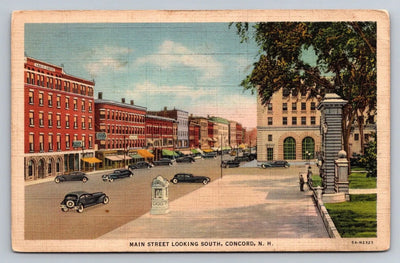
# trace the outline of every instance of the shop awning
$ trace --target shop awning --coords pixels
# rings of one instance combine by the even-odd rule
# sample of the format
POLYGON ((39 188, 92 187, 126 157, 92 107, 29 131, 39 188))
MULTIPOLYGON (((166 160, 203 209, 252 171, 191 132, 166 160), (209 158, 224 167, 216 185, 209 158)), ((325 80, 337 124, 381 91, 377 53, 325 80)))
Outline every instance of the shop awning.
POLYGON ((135 155, 130 155, 130 157, 132 157, 134 159, 143 159, 143 156, 142 156, 138 154, 133 154, 135 155))
POLYGON ((196 151, 202 154, 203 154, 203 152, 200 148, 196 148, 196 151))
POLYGON ((110 156, 106 156, 105 158, 110 160, 113 161, 120 161, 124 159, 120 159, 117 155, 112 155, 110 156))
POLYGON ((80 159, 85 162, 93 164, 91 163, 101 163, 102 161, 95 157, 88 157, 80 159))
POLYGON ((223 149, 221 150, 231 150, 231 147, 227 146, 225 146, 221 148, 223 149))
POLYGON ((195 154, 197 153, 201 153, 195 149, 191 149, 191 152, 195 154))
POLYGON ((241 144, 237 147, 244 149, 246 148, 246 145, 245 144, 241 144))
POLYGON ((117 155, 121 160, 125 160, 123 159, 128 160, 132 159, 130 156, 126 155, 117 155))
POLYGON ((209 152, 213 152, 213 150, 211 149, 204 149, 203 151, 207 153, 209 152))
POLYGON ((162 150, 162 155, 167 156, 178 156, 180 155, 176 153, 176 152, 165 149, 162 150))
POLYGON ((193 152, 186 150, 181 151, 182 154, 187 155, 191 155, 192 153, 193 152))
POLYGON ((154 155, 148 151, 144 149, 139 149, 141 150, 137 150, 138 154, 145 158, 154 158, 154 155))

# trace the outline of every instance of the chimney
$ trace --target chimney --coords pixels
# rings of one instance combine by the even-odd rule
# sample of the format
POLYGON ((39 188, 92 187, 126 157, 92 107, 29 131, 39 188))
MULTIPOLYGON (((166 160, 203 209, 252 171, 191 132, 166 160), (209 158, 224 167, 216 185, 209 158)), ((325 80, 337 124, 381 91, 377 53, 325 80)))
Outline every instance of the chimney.
POLYGON ((164 106, 164 111, 167 111, 167 106, 164 106))
POLYGON ((130 100, 130 105, 134 105, 134 100, 130 100))
POLYGON ((98 92, 98 99, 102 100, 103 99, 103 95, 102 97, 103 93, 102 92, 98 92))
POLYGON ((125 103, 125 98, 121 98, 121 102, 124 103, 125 103))

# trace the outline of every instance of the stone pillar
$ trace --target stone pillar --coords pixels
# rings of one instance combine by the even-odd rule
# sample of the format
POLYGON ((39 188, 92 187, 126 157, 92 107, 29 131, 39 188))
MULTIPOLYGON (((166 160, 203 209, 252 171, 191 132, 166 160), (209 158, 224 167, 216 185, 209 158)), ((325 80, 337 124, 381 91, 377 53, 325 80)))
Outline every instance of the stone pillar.
POLYGON ((345 193, 347 197, 349 193, 349 185, 348 176, 349 178, 348 171, 348 165, 347 155, 345 151, 341 150, 338 154, 338 158, 335 162, 335 191, 338 193, 345 193))
POLYGON ((157 215, 169 213, 168 191, 168 187, 169 183, 168 180, 159 175, 152 181, 152 207, 150 213, 150 214, 155 215, 157 215))
POLYGON ((335 160, 339 151, 342 150, 342 108, 347 102, 334 93, 328 93, 317 107, 321 112, 321 122, 322 148, 321 146, 322 154, 322 162, 321 171, 323 178, 324 193, 330 194, 335 192, 335 160))

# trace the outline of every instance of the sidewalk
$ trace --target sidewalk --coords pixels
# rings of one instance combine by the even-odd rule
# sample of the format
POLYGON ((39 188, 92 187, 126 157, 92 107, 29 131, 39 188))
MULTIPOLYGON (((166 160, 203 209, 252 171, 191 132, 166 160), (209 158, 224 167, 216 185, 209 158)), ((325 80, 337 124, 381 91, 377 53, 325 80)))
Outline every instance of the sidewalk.
POLYGON ((329 238, 320 216, 311 198, 311 192, 299 192, 298 173, 293 173, 289 175, 275 175, 267 174, 260 169, 260 173, 256 175, 227 175, 200 188, 170 203, 170 213, 163 215, 152 215, 148 213, 100 237, 100 239, 158 238, 329 238))

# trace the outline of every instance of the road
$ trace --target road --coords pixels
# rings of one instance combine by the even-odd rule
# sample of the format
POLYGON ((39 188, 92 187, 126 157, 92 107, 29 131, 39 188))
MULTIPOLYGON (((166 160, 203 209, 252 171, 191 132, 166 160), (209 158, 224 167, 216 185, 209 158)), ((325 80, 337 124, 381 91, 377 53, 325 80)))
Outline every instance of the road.
MULTIPOLYGON (((151 208, 151 182, 156 176, 160 175, 169 180, 178 172, 190 172, 196 175, 210 176, 211 181, 221 177, 220 158, 212 159, 197 160, 194 164, 181 163, 171 166, 161 166, 150 169, 141 169, 135 171, 134 177, 116 180, 112 183, 103 182, 101 177, 105 172, 101 171, 88 175, 89 179, 87 183, 77 182, 65 182, 57 184, 52 181, 31 185, 25 187, 25 238, 29 240, 42 239, 91 239, 96 238, 133 220, 148 212, 151 208), (62 212, 59 205, 66 193, 73 191, 104 192, 110 197, 110 202, 106 205, 101 204, 88 208, 81 214, 74 211, 62 212)), ((207 187, 207 185, 199 184, 170 184, 169 191, 169 200, 172 201, 185 195, 201 187, 207 187)), ((241 168, 223 169, 223 173, 233 172, 241 168)), ((224 155, 224 159, 231 158, 224 155)))

